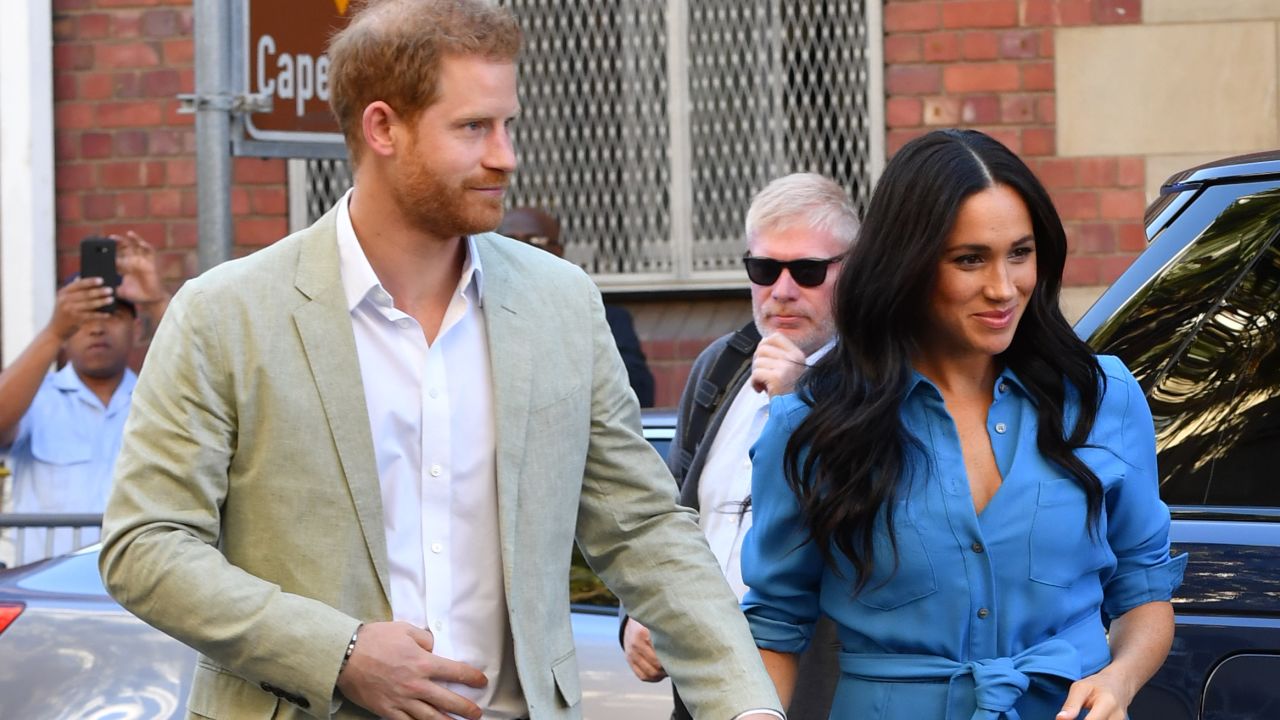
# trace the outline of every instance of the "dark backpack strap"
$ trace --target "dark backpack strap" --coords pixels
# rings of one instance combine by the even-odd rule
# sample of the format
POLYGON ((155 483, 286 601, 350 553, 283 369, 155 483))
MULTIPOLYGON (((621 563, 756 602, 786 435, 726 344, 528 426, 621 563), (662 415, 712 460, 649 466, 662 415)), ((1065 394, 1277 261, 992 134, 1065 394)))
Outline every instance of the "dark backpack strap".
POLYGON ((745 364, 750 362, 761 337, 753 320, 735 332, 713 363, 710 372, 700 380, 694 390, 694 400, 681 437, 681 451, 678 477, 682 478, 689 468, 706 431, 710 420, 725 399, 727 388, 745 364))

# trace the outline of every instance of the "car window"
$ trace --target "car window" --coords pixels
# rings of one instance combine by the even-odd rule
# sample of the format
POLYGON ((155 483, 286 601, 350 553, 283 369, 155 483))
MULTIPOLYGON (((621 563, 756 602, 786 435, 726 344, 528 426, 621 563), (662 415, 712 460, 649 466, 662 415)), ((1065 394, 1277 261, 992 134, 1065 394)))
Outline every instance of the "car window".
MULTIPOLYGON (((1275 468, 1280 467, 1280 252, 1275 239, 1280 226, 1280 189, 1271 188, 1230 198, 1198 237, 1095 334, 1094 343, 1100 352, 1120 355, 1147 392, 1156 425, 1162 495, 1170 505, 1280 506, 1280 483, 1275 483, 1275 468)), ((1239 191, 1226 187, 1213 189, 1220 196, 1239 191)))

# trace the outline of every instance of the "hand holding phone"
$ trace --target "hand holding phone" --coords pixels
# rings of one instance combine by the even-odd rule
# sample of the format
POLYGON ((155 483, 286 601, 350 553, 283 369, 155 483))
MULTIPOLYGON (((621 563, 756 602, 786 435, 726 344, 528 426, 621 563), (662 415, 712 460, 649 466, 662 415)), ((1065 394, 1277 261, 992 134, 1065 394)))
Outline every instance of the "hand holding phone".
MULTIPOLYGON (((80 278, 98 277, 102 279, 103 286, 115 290, 121 284, 122 278, 117 269, 117 241, 108 237, 93 236, 82 239, 81 243, 80 278)), ((110 302, 98 309, 103 312, 112 312, 115 306, 114 302, 110 302)))

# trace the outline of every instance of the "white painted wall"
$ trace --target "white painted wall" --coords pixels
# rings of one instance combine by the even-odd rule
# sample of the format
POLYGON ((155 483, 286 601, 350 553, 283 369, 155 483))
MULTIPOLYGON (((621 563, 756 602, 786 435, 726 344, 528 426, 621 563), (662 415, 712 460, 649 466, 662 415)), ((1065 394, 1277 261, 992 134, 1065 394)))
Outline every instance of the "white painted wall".
POLYGON ((55 238, 51 3, 47 0, 5 3, 5 22, 0 24, 0 107, 4 108, 0 131, 0 338, 1 362, 6 366, 22 351, 52 314, 55 290, 55 238))

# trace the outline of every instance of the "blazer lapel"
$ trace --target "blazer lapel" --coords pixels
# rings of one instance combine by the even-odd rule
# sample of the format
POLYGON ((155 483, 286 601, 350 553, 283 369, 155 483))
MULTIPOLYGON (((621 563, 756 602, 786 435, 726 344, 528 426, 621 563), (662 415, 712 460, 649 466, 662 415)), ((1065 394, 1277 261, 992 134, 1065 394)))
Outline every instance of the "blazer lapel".
POLYGON ((326 418, 356 510, 360 527, 388 607, 390 603, 389 573, 380 490, 366 403, 350 316, 341 282, 335 230, 335 212, 330 211, 312 227, 300 253, 295 286, 312 301, 296 309, 294 317, 325 413, 326 418))
POLYGON ((519 497, 518 480, 525 447, 532 376, 531 354, 538 344, 526 317, 522 317, 518 303, 531 297, 523 277, 512 268, 506 255, 495 248, 493 243, 502 242, 487 234, 477 236, 476 242, 484 278, 482 304, 487 333, 494 400, 496 439, 496 467, 501 544, 505 578, 508 589, 513 587, 513 567, 518 544, 517 537, 519 497))

